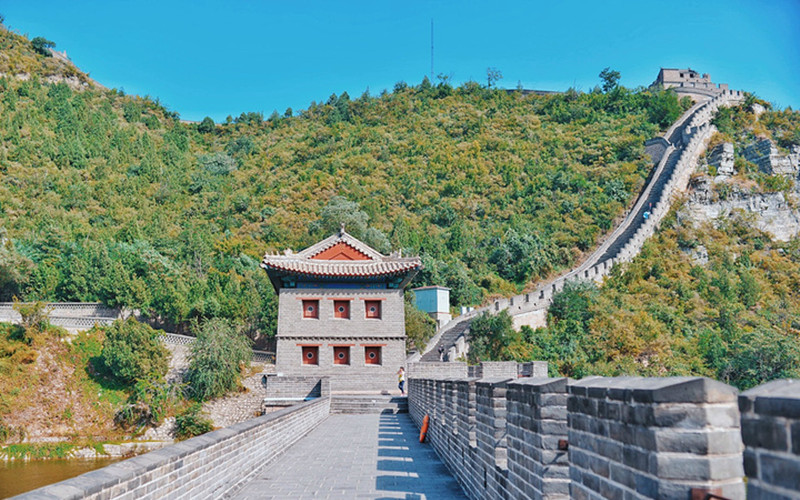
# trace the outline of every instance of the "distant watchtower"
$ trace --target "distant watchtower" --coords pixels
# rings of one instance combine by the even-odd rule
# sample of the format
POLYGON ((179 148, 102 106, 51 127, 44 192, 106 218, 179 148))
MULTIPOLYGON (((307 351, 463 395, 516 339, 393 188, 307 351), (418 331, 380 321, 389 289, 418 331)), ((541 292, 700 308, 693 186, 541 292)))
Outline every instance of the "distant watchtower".
POLYGON ((276 371, 285 375, 329 376, 333 391, 372 391, 395 388, 396 372, 405 360, 405 323, 403 290, 422 267, 420 257, 402 257, 398 254, 383 255, 347 233, 342 228, 340 232, 296 254, 288 251, 283 255, 265 255, 261 265, 266 271, 279 297, 276 360, 276 371))
POLYGON ((652 85, 658 85, 666 89, 673 89, 678 92, 687 93, 697 93, 709 95, 714 95, 728 90, 728 84, 716 84, 712 82, 708 73, 701 74, 690 68, 683 69, 665 68, 661 68, 655 81, 652 85))

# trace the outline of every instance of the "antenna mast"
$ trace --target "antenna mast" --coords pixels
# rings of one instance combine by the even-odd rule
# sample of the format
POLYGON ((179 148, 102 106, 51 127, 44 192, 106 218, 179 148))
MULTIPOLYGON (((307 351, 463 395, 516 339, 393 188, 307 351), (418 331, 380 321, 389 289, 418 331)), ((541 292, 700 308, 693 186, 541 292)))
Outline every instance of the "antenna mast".
POLYGON ((430 78, 431 82, 433 82, 434 76, 434 22, 432 17, 431 22, 431 63, 430 78))

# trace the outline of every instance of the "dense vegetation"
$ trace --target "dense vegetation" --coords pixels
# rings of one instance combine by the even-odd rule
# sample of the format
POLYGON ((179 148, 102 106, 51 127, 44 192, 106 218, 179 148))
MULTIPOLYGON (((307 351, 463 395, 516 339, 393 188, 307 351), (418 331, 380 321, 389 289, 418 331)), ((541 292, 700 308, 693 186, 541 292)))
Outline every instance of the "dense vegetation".
POLYGON ((610 228, 642 184, 650 166, 642 144, 681 114, 682 105, 672 93, 621 88, 613 78, 591 93, 568 92, 549 96, 527 96, 467 83, 455 89, 446 83, 397 84, 392 92, 352 99, 345 93, 296 113, 275 114, 265 121, 259 113, 244 113, 219 127, 208 119, 197 125, 181 123, 155 100, 91 86, 76 91, 66 83, 46 84, 44 77, 83 75, 70 66, 37 52, 27 39, 0 28, 1 71, 7 75, 30 74, 30 79, 0 77, 0 299, 94 301, 139 309, 170 326, 186 330, 191 319, 225 318, 240 324, 251 337, 274 332, 275 296, 258 262, 263 252, 303 247, 321 239, 344 218, 352 232, 380 250, 395 248, 423 256, 425 268, 415 283, 449 285, 453 305, 480 303, 487 295, 512 292, 575 263, 610 228))
MULTIPOLYGON (((698 227, 681 215, 680 207, 664 221, 660 232, 645 244, 641 254, 628 265, 616 269, 600 288, 591 283, 571 284, 555 297, 549 310, 548 328, 513 332, 508 316, 486 317, 474 322, 472 359, 543 359, 549 361, 552 373, 568 376, 640 374, 653 376, 699 374, 725 381, 744 389, 777 378, 800 378, 800 237, 786 243, 773 241, 770 236, 756 229, 754 214, 742 213, 698 227)), ((715 121, 721 132, 715 141, 732 140, 738 152, 761 136, 772 138, 782 149, 800 143, 800 112, 767 110, 758 120, 750 108, 752 101, 741 107, 722 110, 715 121)), ((737 176, 726 185, 750 182, 755 192, 778 182, 766 178, 736 154, 737 176)), ((797 203, 795 191, 786 193, 790 203, 797 203)))

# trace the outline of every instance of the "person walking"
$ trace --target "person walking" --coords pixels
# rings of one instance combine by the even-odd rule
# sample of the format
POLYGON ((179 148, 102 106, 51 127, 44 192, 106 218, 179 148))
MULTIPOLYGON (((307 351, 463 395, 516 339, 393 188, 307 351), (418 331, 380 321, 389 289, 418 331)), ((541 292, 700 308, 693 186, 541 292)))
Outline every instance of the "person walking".
POLYGON ((398 386, 401 392, 401 396, 405 395, 404 387, 405 381, 405 375, 404 368, 400 367, 397 373, 398 377, 398 386))

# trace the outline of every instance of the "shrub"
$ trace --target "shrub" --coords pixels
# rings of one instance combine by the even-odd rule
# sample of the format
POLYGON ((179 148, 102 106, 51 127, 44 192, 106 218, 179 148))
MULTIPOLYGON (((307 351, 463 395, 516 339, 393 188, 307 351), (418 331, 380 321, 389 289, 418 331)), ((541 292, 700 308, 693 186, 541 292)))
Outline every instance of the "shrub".
POLYGON ((417 308, 413 301, 412 296, 413 292, 407 291, 405 295, 405 329, 408 340, 407 345, 408 349, 414 348, 420 353, 425 349, 427 342, 436 334, 436 322, 426 313, 417 308))
POLYGON ((197 341, 193 343, 192 348, 189 369, 184 380, 188 383, 190 396, 197 400, 201 401, 221 396, 238 387, 241 375, 241 366, 250 361, 251 353, 248 338, 237 332, 231 323, 222 319, 211 319, 202 325, 197 334, 197 341))
POLYGON ((193 403, 186 410, 176 417, 175 434, 178 439, 183 440, 209 432, 213 430, 213 423, 203 415, 201 403, 193 403))
POLYGON ((168 369, 170 355, 168 350, 163 346, 159 338, 159 332, 147 325, 140 323, 132 318, 118 320, 106 329, 106 337, 100 357, 102 364, 113 377, 126 384, 133 384, 145 380, 159 380, 165 375, 168 369))
POLYGON ((138 431, 148 426, 158 426, 177 400, 176 386, 168 383, 149 380, 140 380, 135 385, 125 405, 118 411, 115 417, 115 423, 126 429, 134 428, 138 431))
POLYGON ((37 334, 47 329, 49 325, 48 318, 50 311, 45 302, 38 301, 29 303, 20 302, 15 296, 12 308, 21 315, 21 325, 24 329, 24 338, 30 344, 34 339, 37 334))
POLYGON ((51 55, 49 49, 54 48, 56 44, 53 42, 42 37, 36 37, 31 40, 32 47, 35 51, 40 54, 47 57, 51 55))

